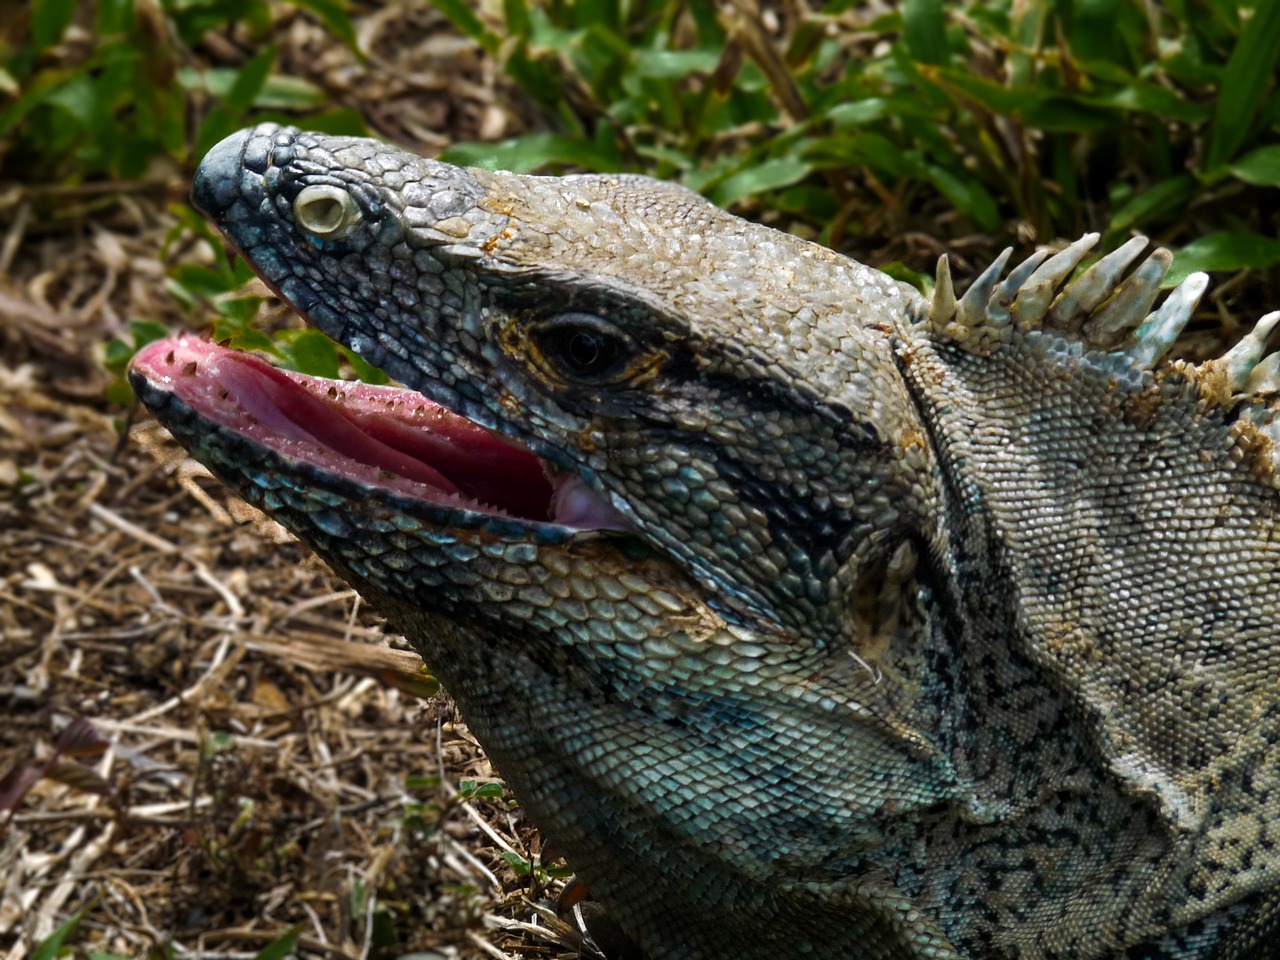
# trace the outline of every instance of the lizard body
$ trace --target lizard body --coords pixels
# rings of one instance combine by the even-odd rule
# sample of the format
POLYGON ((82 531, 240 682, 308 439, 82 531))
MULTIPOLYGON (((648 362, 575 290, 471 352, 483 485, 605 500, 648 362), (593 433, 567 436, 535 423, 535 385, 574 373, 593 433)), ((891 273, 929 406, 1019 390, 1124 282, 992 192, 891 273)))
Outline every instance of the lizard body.
POLYGON ((1280 885, 1280 648, 1275 644, 1280 555, 1275 438, 1276 361, 1260 359, 1275 313, 1229 355, 1196 367, 1161 359, 1205 286, 1197 274, 1150 313, 1169 255, 1158 250, 1123 278, 1144 242, 1130 243, 1068 283, 1096 236, 1005 271, 1003 257, 957 301, 944 258, 932 299, 822 247, 731 217, 685 189, 635 176, 542 178, 455 168, 381 144, 262 125, 217 145, 198 170, 193 196, 259 274, 308 320, 411 389, 328 383, 187 338, 148 347, 132 368, 136 392, 197 458, 308 542, 418 646, 523 804, 649 958, 791 957, 1261 960, 1280 885))

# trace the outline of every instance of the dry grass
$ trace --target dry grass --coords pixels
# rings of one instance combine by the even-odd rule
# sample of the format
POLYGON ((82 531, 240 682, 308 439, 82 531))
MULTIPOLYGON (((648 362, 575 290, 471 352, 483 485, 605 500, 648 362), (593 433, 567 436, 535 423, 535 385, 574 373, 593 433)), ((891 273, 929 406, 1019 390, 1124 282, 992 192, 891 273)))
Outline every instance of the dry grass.
MULTIPOLYGON (((544 957, 574 955, 575 936, 548 910, 549 891, 515 875, 503 852, 537 861, 542 841, 509 799, 461 799, 458 783, 497 777, 444 694, 424 702, 402 691, 405 678, 419 678, 417 658, 300 544, 215 482, 148 419, 124 431, 130 411, 106 405, 98 348, 132 317, 158 318, 176 330, 191 322, 168 297, 159 252, 185 185, 179 175, 160 171, 144 184, 71 187, 51 197, 18 184, 0 185, 0 759, 0 773, 49 767, 0 828, 0 958, 22 959, 78 909, 85 917, 69 941, 78 956, 251 957, 298 924, 297 956, 334 958, 382 957, 414 952, 443 957, 544 957), (82 747, 51 760, 60 736, 82 747)), ((371 63, 362 68, 303 16, 283 14, 275 30, 283 65, 329 88, 336 102, 358 105, 382 133, 432 153, 454 137, 493 137, 520 129, 520 109, 471 45, 448 33, 432 12, 392 3, 358 23, 371 63)), ((212 61, 236 62, 250 41, 227 35, 205 51, 212 61)))

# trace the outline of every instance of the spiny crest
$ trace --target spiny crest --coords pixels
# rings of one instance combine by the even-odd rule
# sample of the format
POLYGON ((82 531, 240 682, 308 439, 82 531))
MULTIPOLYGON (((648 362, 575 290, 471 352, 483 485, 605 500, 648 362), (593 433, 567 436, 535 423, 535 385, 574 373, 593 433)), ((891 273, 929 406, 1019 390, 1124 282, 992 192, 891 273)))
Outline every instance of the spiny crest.
POLYGON ((1202 364, 1198 371, 1205 377, 1217 373, 1225 379, 1226 394, 1231 399, 1242 398, 1237 407, 1240 420, 1251 425, 1269 441, 1268 453, 1273 472, 1280 480, 1280 352, 1264 356, 1268 336, 1280 322, 1280 311, 1274 311, 1262 317, 1250 333, 1221 357, 1202 364))
POLYGON ((1049 330, 1076 337, 1087 349, 1124 352, 1138 368, 1149 369, 1167 350, 1189 318, 1208 281, 1204 274, 1194 274, 1186 279, 1154 314, 1150 312, 1173 258, 1166 249, 1157 249, 1124 279, 1120 279, 1149 241, 1139 236, 1098 261, 1073 281, 1066 282, 1100 237, 1092 232, 1056 253, 1046 248, 1035 252, 1001 279, 1013 248, 1008 248, 975 280, 963 297, 957 301, 946 255, 938 260, 936 291, 923 320, 926 327, 939 338, 983 354, 998 342, 1010 340, 1014 331, 1049 330))
MULTIPOLYGON (((1091 232, 1058 252, 1038 250, 1001 279, 1013 249, 1006 248, 957 300, 946 254, 938 259, 935 293, 916 323, 937 340, 950 343, 976 355, 990 355, 1021 332, 1044 330, 1077 341, 1085 351, 1104 356, 1116 373, 1153 371, 1187 324, 1207 286, 1207 275, 1195 272, 1171 291, 1159 307, 1152 310, 1173 259, 1168 250, 1159 247, 1125 276, 1131 266, 1150 241, 1137 236, 1099 260, 1074 279, 1068 279, 1100 238, 1091 232)), ((1238 408, 1240 416, 1270 441, 1272 467, 1280 474, 1280 352, 1265 355, 1269 336, 1280 323, 1280 310, 1263 316, 1250 333, 1224 355, 1198 365, 1178 364, 1181 373, 1200 387, 1200 397, 1222 408, 1238 408)))

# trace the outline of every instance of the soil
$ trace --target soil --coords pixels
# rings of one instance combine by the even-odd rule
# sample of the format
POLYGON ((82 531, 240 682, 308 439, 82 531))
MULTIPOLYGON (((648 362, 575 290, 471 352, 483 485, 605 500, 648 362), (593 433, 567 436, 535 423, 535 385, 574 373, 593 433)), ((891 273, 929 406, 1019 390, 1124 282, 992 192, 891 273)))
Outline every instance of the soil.
MULTIPOLYGON (((0 201, 0 958, 27 958, 60 928, 75 956, 236 958, 285 955, 268 949, 294 930, 298 957, 576 957, 577 935, 550 908, 560 884, 540 869, 543 842, 505 790, 488 797, 500 781, 444 693, 436 693, 415 654, 304 546, 212 479, 145 414, 104 399, 113 382, 102 363, 103 345, 141 317, 174 329, 208 329, 210 310, 190 311, 171 296, 165 277, 178 261, 209 262, 206 246, 175 230, 170 205, 184 203, 189 172, 159 167, 141 182, 51 187, 8 185, 0 201)), ((429 8, 388 3, 357 19, 365 64, 297 10, 280 10, 271 28, 282 72, 308 77, 338 104, 358 108, 378 134, 433 155, 454 139, 493 139, 527 130, 529 110, 483 57, 429 8)), ((211 64, 244 62, 258 41, 234 31, 212 36, 200 52, 211 64)))

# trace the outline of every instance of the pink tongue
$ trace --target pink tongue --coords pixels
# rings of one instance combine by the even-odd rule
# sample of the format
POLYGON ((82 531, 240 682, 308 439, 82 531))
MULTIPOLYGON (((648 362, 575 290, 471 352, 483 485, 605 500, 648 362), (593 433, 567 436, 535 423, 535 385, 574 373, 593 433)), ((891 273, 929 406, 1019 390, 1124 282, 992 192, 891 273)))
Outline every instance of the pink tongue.
POLYGON ((313 442, 335 450, 349 458, 452 494, 462 493, 458 487, 429 465, 370 436, 353 423, 336 407, 325 403, 297 385, 283 373, 261 359, 248 354, 227 352, 221 356, 222 366, 218 376, 245 411, 271 430, 291 439, 313 442))

